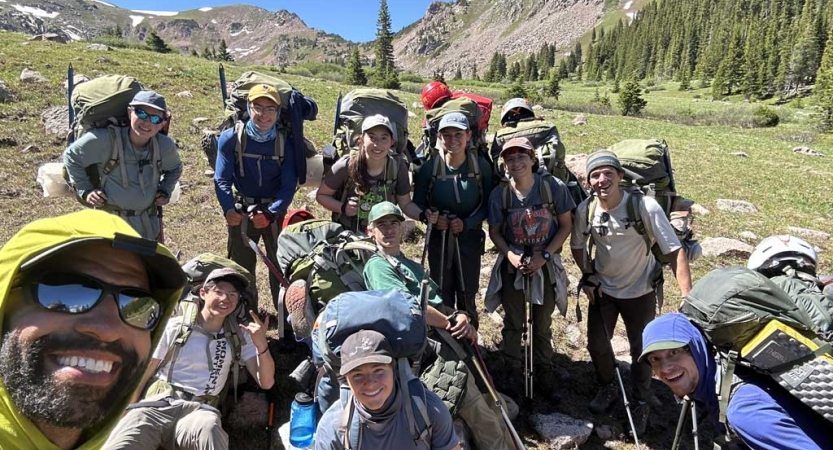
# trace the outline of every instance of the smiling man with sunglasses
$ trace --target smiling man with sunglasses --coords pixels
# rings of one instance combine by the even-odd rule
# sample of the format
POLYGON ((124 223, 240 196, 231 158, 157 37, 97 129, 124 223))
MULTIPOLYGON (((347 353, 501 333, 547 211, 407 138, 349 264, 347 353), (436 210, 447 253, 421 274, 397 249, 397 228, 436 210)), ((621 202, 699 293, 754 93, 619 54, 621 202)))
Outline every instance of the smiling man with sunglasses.
POLYGON ((2 341, 0 345, 0 449, 11 450, 99 449, 123 411, 137 386, 185 283, 185 278, 176 260, 166 248, 153 241, 142 239, 122 220, 100 211, 85 210, 60 217, 38 220, 26 226, 0 249, 0 315, 2 319, 2 341))
MULTIPOLYGON (((598 415, 609 409, 620 396, 614 381, 614 356, 610 342, 620 313, 626 328, 632 361, 631 375, 636 405, 634 421, 638 434, 645 430, 651 402, 657 407, 658 400, 650 392, 651 368, 645 363, 638 360, 642 350, 642 330, 656 315, 657 298, 654 281, 662 270, 661 264, 646 247, 644 238, 630 221, 628 209, 633 202, 628 201, 631 194, 620 186, 625 174, 615 153, 601 149, 589 155, 586 165, 587 179, 594 194, 577 207, 571 238, 571 249, 575 260, 584 274, 581 285, 590 302, 587 325, 588 349, 601 387, 589 406, 591 412, 598 415), (599 202, 591 214, 589 204, 594 201, 599 202)), ((683 296, 687 294, 691 287, 688 263, 675 232, 658 203, 651 197, 642 198, 639 214, 652 244, 656 243, 664 255, 671 255, 671 266, 683 296)))
POLYGON ((154 91, 139 91, 130 103, 127 110, 129 122, 128 126, 91 129, 67 148, 64 153, 64 163, 71 181, 80 197, 87 205, 121 216, 146 239, 157 239, 161 229, 157 207, 166 205, 174 188, 182 173, 182 164, 173 140, 161 133, 166 123, 168 111, 165 98, 154 91))

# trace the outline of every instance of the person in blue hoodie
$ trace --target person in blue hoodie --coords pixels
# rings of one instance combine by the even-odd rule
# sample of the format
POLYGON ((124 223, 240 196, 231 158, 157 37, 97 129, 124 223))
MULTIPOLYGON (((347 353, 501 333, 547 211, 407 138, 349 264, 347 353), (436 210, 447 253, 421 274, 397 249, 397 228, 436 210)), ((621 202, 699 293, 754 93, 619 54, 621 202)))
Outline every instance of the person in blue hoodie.
MULTIPOLYGON (((256 266, 256 255, 249 246, 248 239, 258 242, 262 238, 266 247, 267 255, 275 262, 276 244, 281 220, 291 203, 299 181, 298 160, 305 159, 290 131, 277 124, 282 108, 281 96, 274 86, 266 84, 255 85, 249 92, 247 105, 249 120, 225 131, 218 138, 218 152, 214 181, 216 194, 228 226, 228 257, 254 274, 256 266), (283 159, 277 155, 276 145, 283 146, 283 159), (238 141, 241 148, 237 152, 238 141)), ((280 287, 278 280, 270 274, 270 289, 273 298, 277 298, 280 287)), ((257 311, 257 303, 253 307, 257 311)))
POLYGON ((720 433, 726 435, 734 441, 738 439, 752 450, 785 450, 789 449, 816 450, 830 449, 833 444, 833 432, 829 432, 831 424, 783 389, 769 377, 744 371, 738 365, 727 412, 727 428, 720 424, 717 380, 719 365, 711 348, 702 334, 683 314, 672 313, 658 317, 647 325, 643 332, 643 351, 639 360, 649 362, 655 377, 667 385, 678 399, 687 396, 704 408, 720 433))

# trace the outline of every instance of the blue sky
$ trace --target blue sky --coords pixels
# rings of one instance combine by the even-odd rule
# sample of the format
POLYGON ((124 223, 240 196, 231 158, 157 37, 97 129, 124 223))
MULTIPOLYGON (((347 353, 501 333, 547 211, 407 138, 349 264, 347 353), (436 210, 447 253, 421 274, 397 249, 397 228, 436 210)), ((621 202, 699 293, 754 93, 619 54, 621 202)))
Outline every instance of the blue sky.
MULTIPOLYGON (((181 11, 205 7, 213 7, 239 3, 251 4, 272 11, 284 9, 296 13, 308 26, 331 33, 337 34, 352 41, 361 42, 369 41, 375 38, 376 22, 378 16, 379 0, 303 0, 299 1, 275 0, 252 0, 246 1, 224 0, 130 0, 102 0, 123 8, 132 10, 181 11)), ((432 0, 388 0, 388 7, 391 17, 393 31, 397 31, 422 17, 432 0)))

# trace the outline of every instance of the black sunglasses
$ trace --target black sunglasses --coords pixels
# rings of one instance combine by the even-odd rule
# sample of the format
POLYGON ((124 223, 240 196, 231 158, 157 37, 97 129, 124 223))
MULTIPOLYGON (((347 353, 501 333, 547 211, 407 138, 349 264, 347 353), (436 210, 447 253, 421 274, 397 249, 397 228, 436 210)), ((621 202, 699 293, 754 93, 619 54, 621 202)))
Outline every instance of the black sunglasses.
POLYGON ((599 225, 595 227, 598 234, 603 237, 609 234, 609 228, 605 224, 610 220, 610 216, 608 212, 602 212, 600 215, 599 225))
POLYGON ((142 330, 151 330, 158 324, 162 311, 161 303, 155 299, 151 293, 139 288, 118 286, 112 285, 92 277, 76 273, 47 273, 24 283, 25 289, 34 301, 49 311, 73 314, 82 314, 90 311, 98 305, 107 294, 112 294, 117 304, 120 317, 126 324, 142 330))
POLYGON ((164 120, 164 118, 158 115, 149 114, 143 109, 134 107, 134 112, 139 119, 144 120, 149 120, 152 124, 157 125, 161 124, 164 120))

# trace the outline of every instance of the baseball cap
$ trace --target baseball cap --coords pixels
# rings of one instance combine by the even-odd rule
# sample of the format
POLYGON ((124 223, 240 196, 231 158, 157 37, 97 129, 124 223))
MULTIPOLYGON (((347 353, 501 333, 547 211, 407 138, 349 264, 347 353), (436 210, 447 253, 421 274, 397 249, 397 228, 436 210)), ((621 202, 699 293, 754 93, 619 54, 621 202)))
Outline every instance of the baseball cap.
POLYGON ((615 168, 618 172, 623 172, 621 164, 616 154, 608 150, 599 150, 590 154, 586 162, 586 173, 588 177, 593 170, 601 167, 608 166, 615 168))
POLYGON ((387 201, 383 201, 374 205, 371 209, 368 216, 368 222, 372 223, 381 218, 390 215, 396 216, 400 221, 404 221, 405 218, 400 208, 391 202, 387 201))
POLYGON ((248 101, 250 103, 259 98, 267 98, 271 100, 276 103, 279 108, 282 104, 280 96, 276 89, 272 86, 267 84, 258 84, 250 89, 248 96, 248 101))
POLYGON ((468 130, 470 128, 468 120, 464 114, 458 112, 454 112, 444 115, 442 118, 439 125, 438 130, 441 130, 448 127, 452 127, 464 130, 468 130))
POLYGON ((376 331, 370 330, 361 330, 348 337, 341 346, 341 360, 342 364, 339 374, 345 377, 349 372, 362 365, 371 363, 388 364, 393 362, 392 351, 390 345, 382 334, 376 331))
POLYGON ((510 150, 515 149, 522 149, 526 151, 529 155, 534 157, 534 147, 527 137, 516 137, 504 143, 501 150, 500 155, 501 157, 510 150))
POLYGON ((391 135, 395 137, 395 133, 394 128, 390 121, 387 117, 380 114, 374 115, 366 118, 362 121, 362 125, 361 132, 363 133, 374 127, 379 126, 383 126, 389 130, 391 135))
POLYGON ((655 319, 648 324, 643 331, 643 350, 637 361, 642 361, 646 356, 652 352, 660 350, 667 350, 679 348, 689 345, 691 340, 690 323, 686 317, 680 314, 666 314, 655 319))
POLYGON ((137 93, 133 98, 129 104, 129 106, 148 106, 166 112, 167 110, 167 106, 165 97, 155 91, 149 90, 144 90, 137 93))
POLYGON ((236 288, 240 288, 233 282, 235 281, 239 283, 242 286, 241 290, 245 290, 248 286, 248 279, 234 269, 226 267, 227 268, 222 268, 216 269, 209 273, 204 282, 204 286, 211 281, 218 280, 232 282, 236 288))

